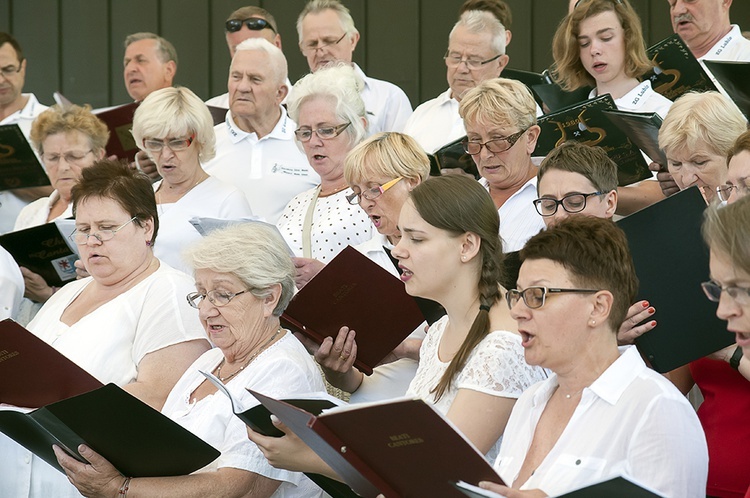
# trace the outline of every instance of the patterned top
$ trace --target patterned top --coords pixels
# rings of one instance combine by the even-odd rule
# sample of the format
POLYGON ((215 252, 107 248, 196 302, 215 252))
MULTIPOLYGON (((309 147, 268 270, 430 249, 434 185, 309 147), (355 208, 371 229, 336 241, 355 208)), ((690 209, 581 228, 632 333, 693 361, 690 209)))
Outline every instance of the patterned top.
MULTIPOLYGON (((491 332, 480 342, 470 354, 464 367, 454 378, 450 387, 436 403, 434 399, 434 394, 430 392, 436 387, 450 363, 441 361, 438 356, 438 349, 449 318, 446 315, 431 326, 420 350, 420 360, 418 370, 407 392, 407 396, 417 396, 432 404, 444 415, 448 412, 460 389, 469 389, 490 395, 517 399, 529 386, 547 378, 542 368, 529 366, 526 362, 520 336, 509 331, 501 330, 491 332)), ((489 461, 493 462, 498 453, 502 437, 493 446, 486 456, 489 461)))
MULTIPOLYGON (((345 197, 354 192, 349 188, 340 192, 326 197, 318 197, 315 203, 311 231, 312 258, 327 263, 348 245, 356 245, 370 240, 376 231, 365 212, 356 205, 350 205, 345 197)), ((310 205, 316 197, 317 187, 296 195, 285 208, 277 224, 278 228, 297 257, 303 257, 303 225, 310 205)))

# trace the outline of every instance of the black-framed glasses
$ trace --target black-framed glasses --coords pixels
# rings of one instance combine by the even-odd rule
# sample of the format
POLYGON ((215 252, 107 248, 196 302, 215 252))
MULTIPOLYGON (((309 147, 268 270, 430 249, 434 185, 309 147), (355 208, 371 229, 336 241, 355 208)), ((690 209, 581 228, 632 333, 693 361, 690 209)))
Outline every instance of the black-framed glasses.
POLYGON ((485 60, 470 58, 464 59, 459 55, 453 54, 452 56, 449 50, 445 55, 444 58, 447 67, 454 68, 458 67, 461 63, 465 63, 470 70, 476 70, 502 56, 504 54, 499 54, 491 58, 485 60))
POLYGON ((586 207, 587 199, 592 196, 599 196, 607 193, 598 191, 587 194, 579 193, 572 193, 565 196, 559 200, 549 197, 544 197, 534 200, 533 203, 538 213, 542 216, 546 217, 554 215, 557 211, 560 205, 568 213, 573 214, 583 211, 586 207))
POLYGON ((701 286, 708 299, 713 302, 720 302, 721 292, 726 292, 729 296, 739 304, 745 306, 750 304, 750 288, 738 286, 722 286, 718 283, 712 280, 701 283, 701 286))
POLYGON ((14 76, 19 73, 22 67, 22 62, 18 62, 20 63, 16 66, 10 65, 0 68, 0 73, 6 78, 10 78, 14 76))
POLYGON ((404 178, 402 177, 398 177, 392 180, 391 180, 384 184, 367 189, 361 192, 355 192, 352 194, 345 196, 348 202, 353 205, 359 204, 362 198, 370 200, 374 200, 384 193, 401 180, 404 178))
POLYGON ((506 302, 510 310, 522 299, 527 307, 531 309, 537 309, 542 307, 545 303, 548 294, 568 293, 583 293, 587 294, 599 292, 602 289, 580 289, 558 288, 549 288, 545 286, 532 286, 523 290, 511 289, 506 292, 506 302))
POLYGON ((248 29, 255 31, 259 31, 267 28, 276 33, 276 29, 266 20, 258 17, 253 17, 245 19, 231 19, 225 22, 225 27, 226 31, 232 33, 236 32, 242 29, 243 24, 247 26, 248 29))
POLYGON ((104 229, 94 232, 84 232, 77 229, 72 232, 68 238, 78 245, 83 245, 87 244, 89 237, 93 237, 102 243, 113 239, 116 233, 132 222, 137 219, 136 215, 129 220, 116 228, 110 229, 104 229))
POLYGON ((320 49, 338 44, 346 37, 347 33, 345 32, 338 38, 330 37, 312 41, 300 42, 300 48, 303 54, 307 55, 320 49))
POLYGON ((221 307, 226 305, 237 296, 252 291, 248 289, 234 293, 230 293, 214 289, 205 293, 197 292, 198 291, 190 293, 185 297, 191 307, 198 308, 201 301, 206 297, 210 303, 217 307, 221 307))
POLYGON ((85 158, 88 154, 94 152, 90 148, 88 151, 82 152, 71 151, 60 154, 42 154, 42 157, 45 163, 49 165, 57 165, 60 161, 61 158, 65 160, 66 163, 70 164, 79 165, 85 158))
POLYGON ((469 141, 467 138, 462 141, 462 145, 465 152, 471 155, 478 155, 481 151, 482 147, 486 147, 488 151, 495 154, 507 151, 514 146, 514 145, 529 128, 526 128, 508 136, 494 139, 483 143, 479 142, 469 141))
POLYGON ((351 123, 347 122, 336 126, 326 126, 315 129, 307 127, 302 127, 294 131, 296 138, 301 142, 307 142, 312 138, 312 134, 315 133, 321 140, 330 140, 340 135, 351 123))
POLYGON ((180 138, 174 138, 165 140, 155 139, 143 139, 143 145, 146 150, 152 153, 160 153, 165 146, 170 148, 174 152, 178 152, 187 149, 194 142, 196 135, 193 134, 188 137, 180 138))
POLYGON ((747 185, 742 185, 724 184, 726 185, 716 186, 716 192, 719 197, 722 201, 728 201, 734 191, 736 191, 738 195, 746 196, 749 190, 750 192, 750 187, 747 185))

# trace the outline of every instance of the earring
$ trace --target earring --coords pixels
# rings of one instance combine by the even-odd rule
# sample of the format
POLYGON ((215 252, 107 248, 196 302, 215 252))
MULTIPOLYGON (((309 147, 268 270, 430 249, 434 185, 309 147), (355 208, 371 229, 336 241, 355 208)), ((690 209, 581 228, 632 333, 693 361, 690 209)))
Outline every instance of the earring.
POLYGON ((461 257, 461 261, 464 262, 466 261, 466 257, 465 255, 461 257))
POLYGON ((146 246, 150 247, 151 245, 151 241, 149 240, 150 241, 146 241, 146 246))
POLYGON ((591 321, 591 326, 595 326, 596 325, 596 321, 594 320, 591 321))

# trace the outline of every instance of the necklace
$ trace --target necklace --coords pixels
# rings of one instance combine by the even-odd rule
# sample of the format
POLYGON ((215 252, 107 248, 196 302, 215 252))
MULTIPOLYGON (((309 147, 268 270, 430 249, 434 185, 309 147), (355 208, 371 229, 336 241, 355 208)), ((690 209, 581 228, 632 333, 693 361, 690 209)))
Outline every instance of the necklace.
MULTIPOLYGON (((177 201, 186 195, 198 185, 210 176, 204 173, 204 175, 201 175, 197 181, 177 198, 177 201)), ((155 198, 157 205, 162 204, 161 194, 161 190, 164 185, 164 181, 163 180, 157 189, 155 193, 155 198)), ((170 190, 175 187, 169 186, 170 190)))
POLYGON ((245 369, 260 353, 266 349, 270 344, 281 332, 281 328, 280 325, 276 332, 254 353, 250 357, 238 370, 224 377, 221 376, 221 371, 222 367, 226 364, 226 357, 222 359, 222 361, 219 366, 217 370, 217 376, 222 383, 232 378, 245 369))
POLYGON ((344 184, 343 186, 340 186, 333 189, 329 192, 323 192, 321 186, 321 192, 319 193, 319 197, 325 197, 333 195, 347 188, 348 188, 348 184, 344 184))
MULTIPOLYGON (((565 394, 560 391, 561 393, 565 398, 566 399, 570 399, 575 396, 581 393, 585 387, 583 388, 568 394, 565 394)), ((559 391, 559 387, 558 385, 558 389, 559 391)))

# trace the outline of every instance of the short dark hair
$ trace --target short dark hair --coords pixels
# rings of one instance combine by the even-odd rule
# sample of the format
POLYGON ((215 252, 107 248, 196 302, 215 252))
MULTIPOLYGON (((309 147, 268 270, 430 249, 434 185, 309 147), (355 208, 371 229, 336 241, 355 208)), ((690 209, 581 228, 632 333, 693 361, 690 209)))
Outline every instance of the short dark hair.
POLYGON ((154 228, 151 244, 153 246, 158 232, 159 222, 154 192, 150 179, 143 173, 129 167, 126 163, 116 160, 104 159, 95 162, 92 166, 82 169, 80 181, 73 187, 71 193, 73 206, 72 210, 75 217, 78 204, 90 198, 104 198, 114 200, 132 217, 136 217, 135 223, 142 227, 144 221, 153 220, 154 228))
POLYGON ((19 62, 23 62, 24 58, 23 52, 21 47, 17 40, 11 34, 4 32, 0 32, 0 47, 7 43, 11 45, 15 51, 19 62))
POLYGON ((574 141, 567 141, 551 151, 545 158, 540 165, 537 177, 537 188, 543 176, 550 170, 560 170, 579 174, 585 177, 599 192, 609 192, 617 189, 618 184, 617 171, 617 166, 601 147, 585 145, 574 141))
POLYGON ((504 0, 466 0, 461 6, 459 10, 459 18, 465 11, 475 10, 488 12, 495 16, 506 29, 511 29, 512 19, 512 14, 510 8, 504 0))
POLYGON ((258 17, 267 21, 275 33, 278 33, 277 23, 273 15, 265 9, 255 6, 245 6, 234 11, 227 19, 227 21, 234 20, 243 20, 254 17, 258 17))
POLYGON ((546 259, 559 263, 566 269, 575 285, 585 288, 608 290, 614 297, 611 311, 608 320, 613 332, 617 332, 625 317, 628 309, 634 300, 638 289, 638 281, 626 237, 623 231, 611 220, 586 216, 574 216, 565 219, 532 237, 520 252, 520 261, 546 259))

